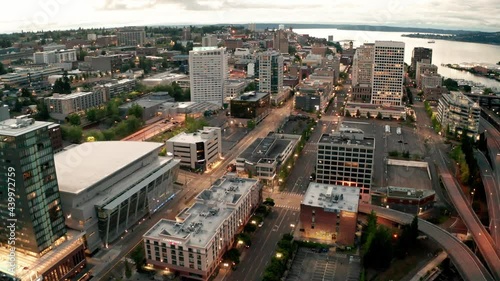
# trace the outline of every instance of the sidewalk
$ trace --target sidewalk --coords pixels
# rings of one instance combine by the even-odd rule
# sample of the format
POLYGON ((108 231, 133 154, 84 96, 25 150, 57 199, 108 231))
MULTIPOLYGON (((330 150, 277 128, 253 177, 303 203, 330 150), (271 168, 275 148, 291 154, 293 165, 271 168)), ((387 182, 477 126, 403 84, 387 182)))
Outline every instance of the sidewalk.
POLYGON ((430 275, 427 273, 429 272, 439 265, 444 260, 449 256, 446 252, 442 251, 440 254, 433 259, 426 265, 417 272, 416 275, 409 281, 415 281, 428 280, 426 279, 432 276, 432 274, 430 275))

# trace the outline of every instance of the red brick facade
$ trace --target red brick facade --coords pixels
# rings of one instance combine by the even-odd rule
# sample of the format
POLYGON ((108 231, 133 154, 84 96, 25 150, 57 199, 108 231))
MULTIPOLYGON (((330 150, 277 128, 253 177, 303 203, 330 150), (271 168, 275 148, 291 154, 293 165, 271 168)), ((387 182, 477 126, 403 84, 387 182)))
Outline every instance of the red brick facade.
POLYGON ((313 239, 330 240, 342 245, 350 245, 354 244, 357 221, 357 212, 340 211, 340 213, 331 212, 327 211, 323 208, 301 204, 300 216, 301 228, 303 231, 303 236, 305 239, 309 238, 313 239))

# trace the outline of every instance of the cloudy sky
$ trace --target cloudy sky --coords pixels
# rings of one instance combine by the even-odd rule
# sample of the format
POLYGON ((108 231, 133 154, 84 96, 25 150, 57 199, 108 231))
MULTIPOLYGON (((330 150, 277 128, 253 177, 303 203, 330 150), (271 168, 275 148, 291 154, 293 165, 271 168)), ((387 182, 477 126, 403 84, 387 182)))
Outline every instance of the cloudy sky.
POLYGON ((500 31, 500 6, 497 0, 362 0, 355 1, 339 0, 138 0, 86 0, 82 1, 60 0, 15 0, 2 2, 3 13, 0 17, 0 32, 10 32, 75 28, 104 27, 114 27, 134 25, 168 25, 263 22, 268 23, 337 23, 382 25, 492 31, 500 31))

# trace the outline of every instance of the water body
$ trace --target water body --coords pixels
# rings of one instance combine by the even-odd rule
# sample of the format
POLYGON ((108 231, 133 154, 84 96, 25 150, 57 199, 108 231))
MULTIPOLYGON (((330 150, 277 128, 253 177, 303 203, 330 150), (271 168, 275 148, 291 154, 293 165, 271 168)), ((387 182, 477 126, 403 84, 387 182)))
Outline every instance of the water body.
POLYGON ((496 64, 500 59, 500 46, 493 45, 441 40, 434 40, 436 43, 428 43, 429 39, 402 37, 401 35, 407 33, 395 32, 361 31, 353 30, 324 29, 294 29, 294 32, 301 34, 308 34, 314 37, 327 39, 329 35, 333 35, 335 41, 351 40, 355 48, 365 43, 373 43, 377 40, 388 40, 405 42, 405 62, 411 65, 411 60, 412 52, 415 47, 424 47, 433 49, 432 63, 438 66, 438 73, 447 78, 468 80, 479 83, 489 87, 500 89, 500 82, 491 79, 475 76, 468 72, 455 70, 440 65, 443 64, 466 63, 481 63, 496 64))

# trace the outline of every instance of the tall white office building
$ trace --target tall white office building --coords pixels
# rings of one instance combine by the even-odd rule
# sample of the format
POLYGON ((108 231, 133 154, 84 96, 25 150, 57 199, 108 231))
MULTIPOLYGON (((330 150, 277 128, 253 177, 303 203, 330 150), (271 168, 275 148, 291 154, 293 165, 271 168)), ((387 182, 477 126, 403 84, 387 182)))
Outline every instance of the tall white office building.
POLYGON ((225 89, 225 84, 228 74, 228 60, 226 50, 226 48, 208 47, 193 48, 189 55, 190 85, 191 101, 196 102, 210 102, 222 106, 225 89))
POLYGON ((404 75, 404 50, 405 46, 404 42, 388 41, 375 41, 372 77, 372 95, 371 104, 380 104, 388 106, 394 105, 398 106, 402 105, 404 75))

